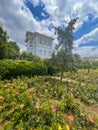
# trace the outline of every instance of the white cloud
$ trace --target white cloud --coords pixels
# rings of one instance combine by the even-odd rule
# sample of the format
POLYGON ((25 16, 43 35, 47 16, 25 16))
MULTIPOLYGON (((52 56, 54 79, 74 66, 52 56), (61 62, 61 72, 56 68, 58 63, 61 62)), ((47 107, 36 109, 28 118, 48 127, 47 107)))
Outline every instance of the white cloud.
POLYGON ((40 0, 23 0, 26 2, 31 2, 35 8, 37 6, 40 4, 40 0))
POLYGON ((42 11, 41 16, 46 17, 47 15, 43 12, 42 11))
POLYGON ((30 2, 33 2, 34 7, 35 6, 39 5, 40 1, 38 0, 34 0, 30 2))
POLYGON ((58 0, 40 0, 45 4, 45 8, 47 11, 51 16, 52 20, 55 26, 56 23, 57 26, 61 24, 62 21, 66 21, 68 22, 71 18, 78 17, 79 17, 79 19, 76 25, 76 27, 77 29, 81 27, 83 25, 84 21, 88 21, 88 14, 91 14, 95 16, 93 17, 98 17, 98 0, 93 0, 95 1, 91 0, 90 1, 88 0, 63 0, 64 1, 58 0))
POLYGON ((82 57, 89 56, 98 56, 98 47, 92 46, 82 46, 84 47, 79 47, 73 50, 73 52, 78 54, 82 57))
POLYGON ((93 29, 90 33, 89 31, 89 33, 84 35, 79 39, 74 42, 74 52, 77 53, 83 57, 88 56, 96 56, 97 55, 98 57, 98 44, 97 46, 93 46, 93 42, 96 41, 98 41, 98 28, 93 29), (92 46, 85 46, 79 47, 80 43, 81 44, 83 45, 84 43, 84 45, 88 43, 92 43, 92 46))
POLYGON ((29 10, 25 5, 23 1, 23 0, 19 1, 21 0, 0 0, 0 23, 3 24, 3 25, 8 32, 8 33, 10 37, 10 39, 11 39, 17 42, 21 49, 25 49, 25 34, 27 30, 28 32, 28 30, 33 32, 34 31, 38 31, 46 34, 49 35, 53 36, 53 33, 49 31, 46 25, 47 23, 50 24, 49 20, 44 20, 40 22, 36 21, 36 18, 35 20, 32 14, 29 10))
POLYGON ((34 31, 35 31, 37 27, 38 31, 40 29, 40 25, 39 24, 34 18, 29 10, 29 8, 28 10, 22 0, 21 1, 19 0, 1 0, 0 3, 0 21, 8 32, 9 35, 12 40, 16 41, 21 48, 25 48, 25 44, 24 42, 25 38, 25 34, 27 30, 34 31))
POLYGON ((79 39, 76 41, 75 42, 74 46, 76 46, 76 47, 80 45, 78 44, 86 44, 90 42, 92 42, 93 45, 93 41, 98 41, 98 28, 96 28, 94 29, 90 32, 89 33, 84 35, 79 39))
MULTIPOLYGON (((25 38, 25 34, 27 30, 32 31, 38 31, 46 34, 52 36, 54 36, 54 30, 50 31, 49 32, 48 27, 51 23, 56 26, 57 26, 61 25, 62 21, 64 23, 65 21, 65 26, 66 26, 70 19, 78 16, 79 18, 75 26, 76 27, 76 31, 80 28, 81 28, 85 21, 88 22, 89 22, 89 16, 87 15, 92 14, 93 16, 93 20, 96 18, 98 18, 98 0, 61 0, 63 1, 59 0, 0 0, 0 21, 7 30, 9 35, 12 40, 16 41, 21 48, 21 49, 25 48, 25 41, 24 43, 25 38), (50 18, 45 20, 43 20, 40 22, 39 22, 35 19, 30 11, 26 6, 24 3, 24 1, 30 1, 32 2, 34 6, 36 6, 41 3, 40 2, 40 1, 44 3, 45 5, 45 6, 44 10, 48 12, 50 14, 50 18)), ((82 53, 80 48, 78 48, 79 44, 82 42, 82 44, 84 44, 88 42, 98 40, 98 28, 95 28, 93 31, 87 34, 86 34, 76 41, 75 42, 75 47, 80 51, 80 55, 82 53)), ((85 47, 84 51, 85 50, 89 48, 85 47)), ((44 15, 43 13, 42 15, 44 15)))

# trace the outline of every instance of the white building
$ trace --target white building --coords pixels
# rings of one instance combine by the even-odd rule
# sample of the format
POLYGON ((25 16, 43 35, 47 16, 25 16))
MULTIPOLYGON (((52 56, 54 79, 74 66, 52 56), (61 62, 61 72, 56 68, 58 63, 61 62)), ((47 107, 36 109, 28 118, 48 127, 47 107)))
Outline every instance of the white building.
POLYGON ((24 40, 28 43, 26 45, 27 49, 27 53, 32 53, 34 55, 41 56, 39 57, 46 58, 50 58, 52 53, 52 44, 53 38, 50 37, 37 32, 35 32, 33 33, 28 31, 27 33, 26 31, 26 40, 24 40))

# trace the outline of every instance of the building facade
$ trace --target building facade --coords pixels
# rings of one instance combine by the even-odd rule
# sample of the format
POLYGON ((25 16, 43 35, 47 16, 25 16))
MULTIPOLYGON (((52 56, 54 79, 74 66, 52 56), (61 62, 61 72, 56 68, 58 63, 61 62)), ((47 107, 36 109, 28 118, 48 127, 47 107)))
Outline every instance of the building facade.
POLYGON ((27 53, 30 53, 34 55, 40 56, 42 58, 50 58, 52 53, 52 44, 53 38, 50 37, 37 32, 35 32, 33 33, 28 31, 27 33, 26 31, 26 41, 25 39, 27 49, 27 53))

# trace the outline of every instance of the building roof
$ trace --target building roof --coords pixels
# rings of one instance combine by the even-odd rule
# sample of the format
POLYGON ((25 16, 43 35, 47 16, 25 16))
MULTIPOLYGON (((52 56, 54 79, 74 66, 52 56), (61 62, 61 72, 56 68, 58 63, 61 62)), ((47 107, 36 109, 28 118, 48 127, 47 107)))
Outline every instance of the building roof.
POLYGON ((94 59, 98 58, 97 56, 87 56, 89 57, 84 57, 84 59, 94 59))
POLYGON ((85 60, 98 60, 98 56, 88 56, 86 57, 82 58, 85 60))
POLYGON ((25 39, 26 43, 28 40, 28 36, 31 35, 32 39, 32 40, 38 35, 40 35, 44 37, 48 38, 52 40, 55 40, 53 38, 44 34, 37 32, 33 32, 27 31, 26 34, 26 41, 25 39))
POLYGON ((38 32, 34 32, 35 35, 41 35, 45 37, 50 38, 51 40, 55 40, 53 38, 44 34, 38 32))

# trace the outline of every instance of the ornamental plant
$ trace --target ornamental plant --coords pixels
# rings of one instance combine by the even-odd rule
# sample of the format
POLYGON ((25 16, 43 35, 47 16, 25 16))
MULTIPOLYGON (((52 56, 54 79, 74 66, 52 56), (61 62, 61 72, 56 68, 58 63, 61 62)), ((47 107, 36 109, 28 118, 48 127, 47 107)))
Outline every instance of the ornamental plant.
POLYGON ((98 128, 98 117, 97 108, 98 110, 97 91, 98 88, 97 83, 97 74, 93 69, 92 75, 94 72, 94 75, 90 76, 85 73, 83 69, 76 74, 75 72, 71 77, 68 72, 65 76, 66 80, 62 82, 52 76, 43 76, 27 77, 23 76, 21 77, 17 77, 17 79, 4 80, 0 80, 0 125, 0 129, 9 130, 97 130, 98 128), (87 96, 87 100, 83 100, 86 98, 83 98, 87 96), (93 103, 88 100, 93 100, 94 102, 93 103), (95 83, 91 82, 91 80, 93 81, 94 79, 95 83), (79 80, 78 81, 78 76, 80 76, 79 80), (68 75, 69 75, 69 79, 68 80, 68 75), (69 93, 71 92, 72 94, 69 93))

